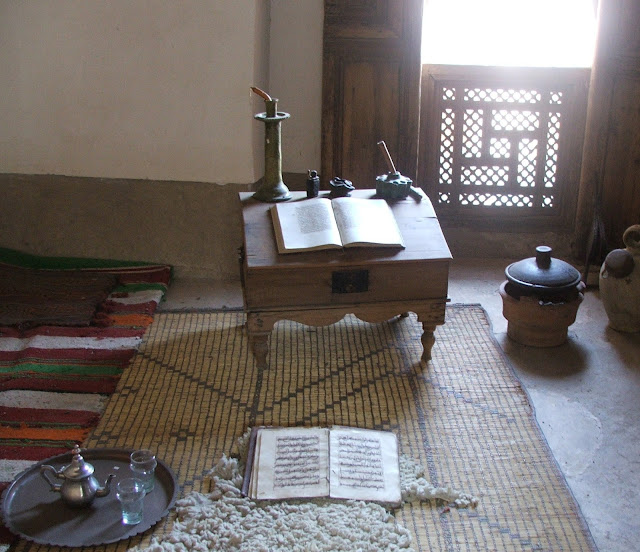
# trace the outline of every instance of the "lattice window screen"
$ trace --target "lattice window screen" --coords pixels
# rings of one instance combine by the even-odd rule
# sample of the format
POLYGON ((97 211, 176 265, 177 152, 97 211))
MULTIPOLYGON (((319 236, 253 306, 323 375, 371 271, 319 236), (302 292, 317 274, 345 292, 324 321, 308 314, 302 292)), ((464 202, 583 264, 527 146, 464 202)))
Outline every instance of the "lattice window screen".
POLYGON ((473 87, 457 84, 440 86, 437 93, 438 111, 440 115, 440 134, 437 165, 437 200, 440 205, 459 206, 505 207, 549 211, 557 209, 557 181, 558 150, 563 113, 563 92, 555 89, 540 90, 532 89, 473 87))

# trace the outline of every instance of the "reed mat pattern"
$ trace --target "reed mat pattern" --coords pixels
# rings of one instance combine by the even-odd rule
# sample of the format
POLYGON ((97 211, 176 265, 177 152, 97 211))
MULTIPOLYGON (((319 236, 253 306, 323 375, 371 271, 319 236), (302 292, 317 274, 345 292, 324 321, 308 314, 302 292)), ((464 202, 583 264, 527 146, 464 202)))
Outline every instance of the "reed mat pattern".
MULTIPOLYGON (((0 248, 0 295, 4 298, 4 326, 0 324, 0 493, 22 471, 35 462, 69 451, 75 443, 82 443, 98 422, 108 397, 115 389, 121 374, 133 357, 170 281, 171 267, 157 264, 95 259, 42 257, 0 248)), ((0 523, 0 548, 14 538, 0 523)))
MULTIPOLYGON (((205 313, 163 313, 156 315, 130 367, 123 374, 99 424, 84 445, 88 447, 150 447, 174 469, 184 493, 209 491, 207 473, 223 455, 233 451, 237 438, 254 424, 319 426, 335 424, 390 430, 399 434, 400 452, 422 465, 431 484, 463 489, 480 499, 477 508, 459 509, 432 502, 406 504, 395 512, 396 520, 411 532, 415 551, 589 551, 595 548, 577 506, 537 426, 528 399, 491 334, 486 315, 480 306, 449 306, 445 325, 437 328, 432 362, 421 363, 420 326, 413 315, 379 324, 368 324, 349 316, 335 325, 317 328, 286 321, 278 322, 270 339, 269 368, 258 370, 250 353, 244 327, 245 315, 239 312, 205 313)), ((151 536, 171 531, 173 513, 143 535, 98 549, 113 552, 148 543, 151 536)), ((16 551, 43 551, 49 548, 21 540, 16 551)))

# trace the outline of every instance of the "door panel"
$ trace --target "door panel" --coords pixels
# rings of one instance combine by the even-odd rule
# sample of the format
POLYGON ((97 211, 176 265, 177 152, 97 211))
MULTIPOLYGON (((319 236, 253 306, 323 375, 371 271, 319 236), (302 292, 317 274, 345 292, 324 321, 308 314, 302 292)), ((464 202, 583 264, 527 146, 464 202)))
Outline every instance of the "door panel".
POLYGON ((416 176, 419 116, 420 64, 420 50, 422 15, 422 0, 326 0, 325 5, 323 56, 323 95, 321 180, 324 188, 328 187, 328 181, 336 176, 351 180, 357 188, 375 188, 375 176, 388 172, 387 165, 376 142, 385 141, 398 170, 412 179, 416 176))

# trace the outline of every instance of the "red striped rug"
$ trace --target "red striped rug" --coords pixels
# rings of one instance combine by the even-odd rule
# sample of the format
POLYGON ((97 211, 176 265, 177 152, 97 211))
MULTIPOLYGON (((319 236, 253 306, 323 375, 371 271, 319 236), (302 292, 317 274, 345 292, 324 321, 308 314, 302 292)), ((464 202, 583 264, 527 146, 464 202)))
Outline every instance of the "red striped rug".
MULTIPOLYGON (((82 443, 99 420, 108 396, 115 390, 120 376, 134 355, 159 303, 163 297, 171 279, 171 266, 164 265, 92 259, 39 257, 0 248, 0 265, 55 271, 79 271, 102 272, 114 275, 118 284, 99 306, 90 325, 77 327, 44 325, 22 329, 20 325, 0 326, 0 493, 4 490, 18 474, 34 462, 69 451, 75 443, 82 443)), ((0 527, 0 548, 15 538, 5 528, 0 527)))

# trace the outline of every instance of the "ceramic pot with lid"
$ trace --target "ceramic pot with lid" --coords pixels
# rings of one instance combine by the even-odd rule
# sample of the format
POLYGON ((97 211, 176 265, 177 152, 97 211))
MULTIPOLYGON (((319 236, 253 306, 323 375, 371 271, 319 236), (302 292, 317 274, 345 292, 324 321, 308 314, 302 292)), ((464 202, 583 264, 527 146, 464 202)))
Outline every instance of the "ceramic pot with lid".
POLYGON ((569 264, 551 256, 551 247, 540 246, 536 248, 536 256, 510 264, 505 270, 506 280, 499 290, 503 301, 503 315, 508 321, 507 335, 519 344, 541 347, 549 347, 561 345, 567 340, 568 328, 575 320, 578 308, 584 297, 582 292, 585 288, 579 272, 569 264))
POLYGON ((516 298, 523 295, 536 297, 551 302, 561 302, 575 298, 576 294, 585 288, 578 270, 566 262, 551 256, 552 250, 549 246, 537 246, 535 256, 510 264, 505 270, 505 274, 509 283, 506 290, 516 298))

